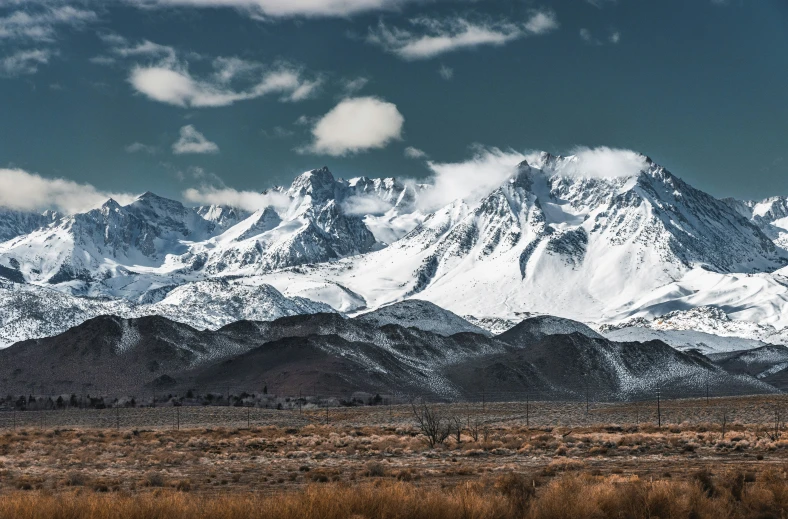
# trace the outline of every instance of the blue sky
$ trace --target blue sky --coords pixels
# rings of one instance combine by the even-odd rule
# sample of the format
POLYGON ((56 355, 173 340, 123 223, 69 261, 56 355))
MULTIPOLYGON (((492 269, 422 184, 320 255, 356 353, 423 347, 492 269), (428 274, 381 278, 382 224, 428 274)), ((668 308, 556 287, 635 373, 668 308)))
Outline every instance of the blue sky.
POLYGON ((68 185, 96 196, 152 191, 175 198, 213 190, 259 191, 276 184, 285 184, 302 171, 327 164, 337 176, 389 176, 424 178, 433 174, 428 161, 442 163, 467 161, 479 147, 566 153, 579 146, 631 149, 647 154, 689 182, 720 197, 759 198, 788 192, 788 4, 782 0, 561 0, 540 2, 523 0, 121 0, 113 1, 1 0, 0 7, 0 167, 18 174, 0 176, 0 188, 17 198, 30 193, 36 208, 50 203, 68 185))

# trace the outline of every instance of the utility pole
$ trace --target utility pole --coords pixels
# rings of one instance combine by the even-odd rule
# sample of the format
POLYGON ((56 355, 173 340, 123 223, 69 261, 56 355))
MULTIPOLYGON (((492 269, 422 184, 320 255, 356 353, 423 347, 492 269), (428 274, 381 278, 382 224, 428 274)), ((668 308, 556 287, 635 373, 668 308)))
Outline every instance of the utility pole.
POLYGON ((180 428, 180 407, 178 406, 176 406, 176 430, 179 430, 180 428))
POLYGON ((658 424, 658 428, 661 428, 661 419, 660 394, 660 389, 657 389, 657 404, 658 424))
POLYGON ((706 379, 705 385, 706 401, 707 406, 709 403, 709 386, 708 379, 706 379))
POLYGON ((530 401, 529 394, 530 393, 526 392, 526 427, 530 427, 529 423, 530 405, 530 401))
POLYGON ((247 429, 251 429, 250 422, 250 415, 251 411, 249 410, 252 408, 247 408, 247 429))
POLYGON ((120 428, 120 418, 119 407, 116 407, 116 429, 119 430, 120 428))

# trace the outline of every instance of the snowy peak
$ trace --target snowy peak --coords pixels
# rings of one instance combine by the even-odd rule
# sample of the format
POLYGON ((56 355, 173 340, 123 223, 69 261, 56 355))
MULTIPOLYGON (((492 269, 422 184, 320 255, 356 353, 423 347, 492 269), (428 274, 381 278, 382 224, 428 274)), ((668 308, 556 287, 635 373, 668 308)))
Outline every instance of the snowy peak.
POLYGON ((0 243, 29 233, 53 223, 61 217, 59 213, 52 211, 48 211, 41 213, 11 210, 0 208, 0 243))
POLYGON ((411 327, 445 336, 449 336, 459 333, 469 332, 487 336, 492 334, 472 324, 459 316, 432 303, 416 299, 411 299, 385 306, 374 311, 356 316, 357 320, 373 323, 379 326, 390 324, 396 324, 407 328, 411 327))
POLYGON ((294 181, 288 191, 291 197, 296 198, 303 198, 307 196, 311 197, 312 201, 319 203, 327 201, 336 197, 336 193, 337 183, 333 175, 328 168, 324 167, 306 172, 298 176, 294 181))

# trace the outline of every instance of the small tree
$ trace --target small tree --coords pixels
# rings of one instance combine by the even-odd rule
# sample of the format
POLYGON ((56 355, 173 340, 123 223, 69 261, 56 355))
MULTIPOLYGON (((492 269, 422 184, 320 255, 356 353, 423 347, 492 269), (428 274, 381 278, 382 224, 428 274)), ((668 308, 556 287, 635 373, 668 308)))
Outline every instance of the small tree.
POLYGON ((436 408, 421 404, 412 403, 412 409, 416 423, 422 434, 426 437, 429 447, 433 448, 437 445, 443 444, 450 435, 452 431, 452 423, 451 419, 442 416, 436 408))
POLYGON ((466 429, 469 435, 470 435, 474 442, 478 442, 480 433, 483 423, 481 419, 477 416, 473 416, 469 413, 466 418, 466 429))

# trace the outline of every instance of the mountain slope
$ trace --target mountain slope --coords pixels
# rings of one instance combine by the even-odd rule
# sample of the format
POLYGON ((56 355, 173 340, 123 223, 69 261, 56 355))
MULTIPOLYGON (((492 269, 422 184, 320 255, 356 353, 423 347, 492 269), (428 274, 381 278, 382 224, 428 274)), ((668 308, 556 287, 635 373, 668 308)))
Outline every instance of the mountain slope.
POLYGON ((446 336, 464 332, 469 332, 484 335, 491 335, 485 330, 472 324, 460 317, 429 302, 416 299, 412 299, 391 304, 370 312, 359 315, 355 319, 373 323, 379 326, 387 324, 397 324, 404 327, 412 327, 446 336))
POLYGON ((603 339, 592 339, 576 332, 568 335, 551 335, 522 350, 522 358, 535 366, 554 385, 572 390, 579 395, 589 392, 595 398, 606 399, 654 397, 659 389, 663 395, 687 397, 700 394, 708 386, 712 394, 747 394, 776 392, 774 388, 749 377, 729 374, 703 357, 684 354, 659 341, 644 343, 617 343, 603 339))
POLYGON ((497 336, 496 338, 504 342, 521 347, 526 347, 539 341, 550 335, 566 335, 574 333, 578 333, 586 337, 593 339, 603 339, 601 335, 594 331, 585 324, 570 320, 551 316, 537 316, 525 320, 497 336))

